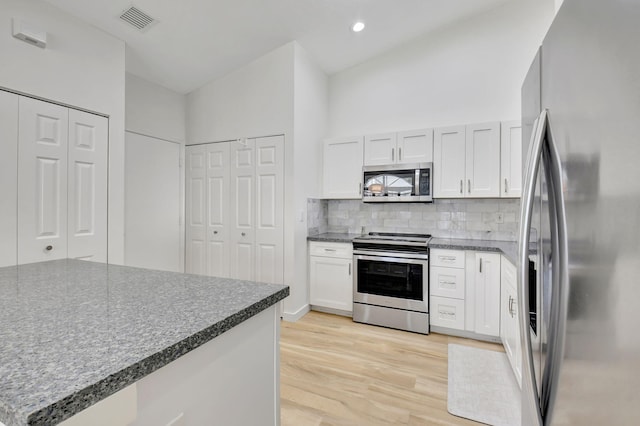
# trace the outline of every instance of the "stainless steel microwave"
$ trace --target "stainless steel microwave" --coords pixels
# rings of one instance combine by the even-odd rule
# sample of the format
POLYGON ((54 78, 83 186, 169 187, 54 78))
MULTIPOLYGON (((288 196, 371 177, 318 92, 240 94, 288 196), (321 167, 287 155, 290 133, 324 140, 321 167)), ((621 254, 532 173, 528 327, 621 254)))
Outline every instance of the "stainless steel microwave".
POLYGON ((415 163, 413 164, 404 164, 377 166, 363 166, 363 202, 433 202, 432 173, 432 163, 415 163))

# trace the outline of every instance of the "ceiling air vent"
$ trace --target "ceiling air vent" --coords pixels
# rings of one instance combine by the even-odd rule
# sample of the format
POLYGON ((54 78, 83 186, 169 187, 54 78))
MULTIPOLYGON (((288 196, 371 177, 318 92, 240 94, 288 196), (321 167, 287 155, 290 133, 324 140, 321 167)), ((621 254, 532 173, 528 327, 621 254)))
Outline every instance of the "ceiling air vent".
POLYGON ((120 19, 141 31, 147 29, 156 22, 152 17, 147 14, 134 6, 133 6, 126 10, 120 15, 120 19))

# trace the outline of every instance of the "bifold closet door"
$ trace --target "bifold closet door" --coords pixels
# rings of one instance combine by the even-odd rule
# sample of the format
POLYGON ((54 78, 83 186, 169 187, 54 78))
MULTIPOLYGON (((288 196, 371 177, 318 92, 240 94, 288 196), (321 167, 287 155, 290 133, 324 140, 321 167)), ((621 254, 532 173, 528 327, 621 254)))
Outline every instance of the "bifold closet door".
POLYGON ((68 116, 68 108, 20 96, 19 105, 18 182, 18 264, 67 258, 67 212, 68 116))
POLYGON ((20 96, 19 105, 18 175, 18 264, 65 258, 76 258, 101 262, 107 262, 107 166, 108 120, 103 117, 20 96))
POLYGON ((69 113, 68 168, 68 214, 68 244, 67 257, 100 262, 107 262, 107 162, 108 118, 76 110, 70 108, 69 113))
POLYGON ((222 142, 202 145, 188 146, 186 150, 186 203, 187 207, 186 236, 186 272, 213 276, 228 277, 229 273, 230 254, 228 245, 229 227, 229 142, 222 142))
POLYGON ((207 272, 206 236, 207 232, 205 219, 207 202, 206 195, 206 145, 186 146, 186 203, 187 207, 185 236, 186 238, 186 251, 185 272, 189 273, 205 275, 207 272))
POLYGON ((255 251, 254 247, 255 233, 255 139, 248 139, 242 142, 238 141, 231 142, 230 194, 231 198, 230 206, 231 228, 230 232, 231 254, 231 266, 230 277, 238 279, 255 280, 255 251))
POLYGON ((284 283, 284 221, 283 216, 284 208, 284 136, 273 136, 255 139, 255 154, 256 158, 255 181, 256 188, 255 249, 255 277, 256 281, 280 284, 284 283))

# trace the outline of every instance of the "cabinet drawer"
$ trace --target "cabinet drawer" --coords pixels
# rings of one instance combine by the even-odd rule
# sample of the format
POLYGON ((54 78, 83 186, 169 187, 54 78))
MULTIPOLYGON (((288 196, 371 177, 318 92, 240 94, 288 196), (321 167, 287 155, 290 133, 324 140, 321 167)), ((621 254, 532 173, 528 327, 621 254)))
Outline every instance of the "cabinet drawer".
POLYGON ((336 243, 314 242, 310 242, 309 253, 312 256, 318 256, 339 258, 350 259, 352 258, 352 244, 348 243, 336 243))
POLYGON ((454 250, 434 249, 430 253, 430 262, 431 266, 441 266, 453 268, 465 268, 465 251, 454 250))
POLYGON ((430 321, 431 325, 461 330, 464 330, 465 321, 464 320, 464 300, 444 297, 432 296, 430 298, 430 321))
POLYGON ((431 268, 430 285, 430 294, 436 296, 464 299, 465 295, 465 270, 463 269, 432 266, 431 268))

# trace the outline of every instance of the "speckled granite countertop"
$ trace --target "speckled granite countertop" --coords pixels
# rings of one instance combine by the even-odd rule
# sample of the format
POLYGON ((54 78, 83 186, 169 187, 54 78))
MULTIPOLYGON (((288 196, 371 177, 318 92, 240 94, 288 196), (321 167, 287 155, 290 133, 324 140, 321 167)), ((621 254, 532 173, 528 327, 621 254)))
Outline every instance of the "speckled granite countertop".
POLYGON ((499 252, 503 254, 514 264, 516 264, 517 254, 517 243, 510 241, 500 241, 478 240, 458 239, 432 238, 429 244, 430 249, 472 250, 477 251, 499 252))
MULTIPOLYGON (((474 240, 468 239, 456 239, 432 238, 429 244, 429 248, 436 248, 460 250, 468 250, 481 251, 498 252, 504 254, 512 263, 516 264, 517 254, 517 242, 507 241, 474 240)), ((308 241, 351 243, 354 238, 360 236, 360 234, 337 233, 325 233, 306 237, 308 241)))
POLYGON ((55 424, 125 387, 230 329, 288 296, 289 288, 285 286, 149 270, 73 260, 60 260, 12 267, 0 268, 0 421, 10 426, 55 424))
POLYGON ((361 236, 361 234, 349 233, 340 233, 335 232, 331 233, 325 233, 307 236, 307 241, 331 242, 346 243, 351 243, 354 238, 361 236))

